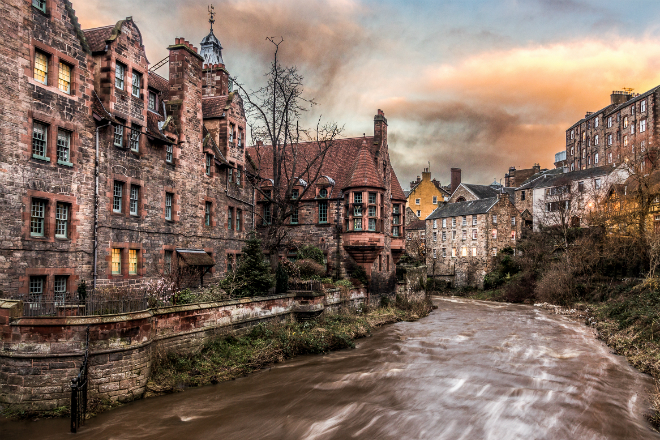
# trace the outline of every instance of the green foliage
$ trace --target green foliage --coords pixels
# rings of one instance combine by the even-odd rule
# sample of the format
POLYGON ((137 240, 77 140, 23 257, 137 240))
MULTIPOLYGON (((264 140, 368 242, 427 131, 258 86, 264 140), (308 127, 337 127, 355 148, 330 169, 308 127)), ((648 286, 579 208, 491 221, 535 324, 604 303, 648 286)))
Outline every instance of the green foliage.
POLYGON ((356 265, 353 270, 351 274, 351 277, 357 279, 362 285, 367 286, 368 284, 368 278, 367 274, 365 270, 362 266, 356 265))
POLYGON ((484 281, 484 289, 489 290, 494 289, 502 285, 506 282, 511 280, 512 276, 516 275, 521 270, 520 266, 513 256, 513 252, 511 248, 505 248, 500 252, 496 258, 494 269, 485 276, 484 281))
POLYGON ((284 267, 284 265, 280 262, 277 267, 276 272, 276 293, 281 294, 279 293, 284 293, 288 291, 288 274, 284 267))
POLYGON ((312 260, 321 265, 325 264, 324 254, 322 250, 315 246, 311 245, 303 245, 298 248, 297 253, 297 260, 312 260))
POLYGON ((341 279, 343 280, 338 280, 335 282, 335 286, 340 287, 344 287, 349 288, 349 289, 353 287, 353 284, 350 282, 352 281, 341 279))
POLYGON ((303 279, 319 279, 325 275, 325 269, 323 265, 319 263, 314 260, 308 259, 303 259, 296 262, 300 272, 300 277, 303 279))
POLYGON ((232 283, 237 287, 233 290, 235 295, 241 297, 255 296, 267 294, 268 290, 276 284, 268 262, 264 256, 261 246, 261 241, 257 238, 255 233, 251 233, 242 251, 240 262, 232 277, 226 277, 223 283, 232 283))
POLYGON ((189 290, 191 289, 184 289, 177 292, 173 295, 172 300, 172 304, 177 305, 190 304, 195 302, 198 297, 189 290))
POLYGON ((333 284, 333 282, 332 278, 328 277, 326 278, 322 278, 321 281, 324 284, 333 284))

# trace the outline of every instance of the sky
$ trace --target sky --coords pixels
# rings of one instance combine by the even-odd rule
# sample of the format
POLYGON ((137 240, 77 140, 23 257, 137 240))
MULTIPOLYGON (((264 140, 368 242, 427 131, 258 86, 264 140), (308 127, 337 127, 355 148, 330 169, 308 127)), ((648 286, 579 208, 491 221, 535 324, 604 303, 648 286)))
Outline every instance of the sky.
MULTIPOLYGON (((342 137, 373 135, 373 117, 380 108, 388 119, 388 139, 391 162, 404 189, 430 164, 433 177, 448 185, 451 166, 461 168, 464 182, 487 184, 502 179, 510 167, 529 168, 535 163, 552 169, 555 153, 565 149, 565 130, 586 115, 609 104, 611 91, 629 87, 639 94, 660 84, 660 3, 655 0, 623 1, 597 0, 406 0, 213 0, 216 16, 214 32, 223 45, 223 57, 228 71, 247 87, 260 87, 274 51, 266 36, 284 38, 279 57, 283 65, 296 66, 305 78, 305 96, 319 103, 305 117, 310 127, 319 119, 333 121, 344 127, 342 137)), ((115 0, 72 0, 83 29, 112 24, 131 15, 141 31, 149 61, 154 64, 168 55, 166 47, 182 36, 197 46, 209 29, 207 6, 212 0, 115 0)))

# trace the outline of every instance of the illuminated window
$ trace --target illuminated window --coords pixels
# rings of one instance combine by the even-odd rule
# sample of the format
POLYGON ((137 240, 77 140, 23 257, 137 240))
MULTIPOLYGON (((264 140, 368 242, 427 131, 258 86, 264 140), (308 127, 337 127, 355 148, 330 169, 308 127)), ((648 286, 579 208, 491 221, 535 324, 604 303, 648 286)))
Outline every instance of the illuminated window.
POLYGON ((138 265, 137 250, 133 249, 129 249, 129 275, 137 275, 138 265))
POLYGON ((63 92, 70 94, 71 92, 71 67, 65 63, 59 62, 58 88, 63 92))
POLYGON ((354 221, 354 230, 358 231, 362 230, 362 219, 360 218, 355 218, 354 221))
POLYGON ((111 252, 111 268, 112 274, 121 274, 121 249, 113 248, 111 252))
POLYGON ((477 256, 477 249, 476 247, 472 247, 472 256, 475 257, 477 256))
POLYGON ((454 258, 458 255, 457 254, 456 248, 452 248, 451 257, 454 258))
POLYGON ((48 83, 48 57, 44 53, 39 51, 35 51, 34 70, 34 79, 42 84, 47 85, 48 83))

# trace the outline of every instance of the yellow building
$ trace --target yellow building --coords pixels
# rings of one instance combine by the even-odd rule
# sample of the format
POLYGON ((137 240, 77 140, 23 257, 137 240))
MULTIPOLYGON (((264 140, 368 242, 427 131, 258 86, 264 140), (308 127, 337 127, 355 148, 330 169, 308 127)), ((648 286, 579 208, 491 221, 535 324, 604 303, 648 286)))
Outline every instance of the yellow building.
POLYGON ((438 206, 444 202, 445 198, 449 199, 450 193, 442 187, 439 181, 431 178, 431 173, 427 167, 422 173, 422 178, 417 177, 416 181, 411 182, 411 189, 407 195, 406 207, 411 209, 414 214, 422 221, 435 210, 438 206))

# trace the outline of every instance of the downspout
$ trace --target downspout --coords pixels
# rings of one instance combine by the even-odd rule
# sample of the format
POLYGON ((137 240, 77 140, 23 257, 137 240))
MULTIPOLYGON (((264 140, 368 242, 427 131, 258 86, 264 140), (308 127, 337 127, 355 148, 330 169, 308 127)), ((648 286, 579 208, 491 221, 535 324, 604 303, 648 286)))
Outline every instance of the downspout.
POLYGON ((99 188, 99 130, 112 124, 109 122, 102 126, 97 126, 95 133, 95 182, 94 205, 94 209, 93 252, 93 290, 95 290, 97 285, 97 265, 98 257, 97 259, 98 249, 98 222, 99 188))

